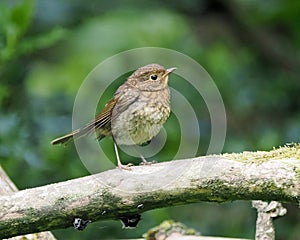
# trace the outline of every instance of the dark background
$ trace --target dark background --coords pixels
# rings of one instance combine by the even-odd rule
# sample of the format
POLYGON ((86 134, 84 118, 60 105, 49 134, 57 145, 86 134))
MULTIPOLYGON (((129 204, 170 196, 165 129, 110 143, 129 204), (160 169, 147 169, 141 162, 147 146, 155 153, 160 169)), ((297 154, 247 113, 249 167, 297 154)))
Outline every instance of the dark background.
MULTIPOLYGON (((300 128, 300 81, 299 77, 300 67, 299 51, 300 47, 300 1, 265 1, 253 0, 219 1, 215 0, 199 1, 187 0, 157 1, 89 1, 85 0, 63 1, 31 0, 17 1, 1 0, 0 6, 0 163, 18 187, 22 189, 84 176, 89 174, 78 157, 74 145, 70 144, 66 147, 53 147, 48 143, 54 138, 71 130, 72 107, 78 88, 85 77, 98 63, 115 54, 132 48, 153 46, 173 49, 192 57, 206 69, 214 80, 224 100, 228 123, 227 136, 223 152, 239 152, 245 150, 269 150, 289 142, 299 142, 300 128)), ((53 231, 58 239, 96 239, 141 237, 142 233, 168 219, 180 221, 206 235, 253 238, 255 229, 255 210, 251 208, 251 202, 235 202, 226 204, 202 203, 156 210, 144 213, 137 229, 125 231, 117 221, 105 221, 93 223, 83 232, 78 232, 71 228, 53 231)), ((199 97, 189 85, 181 93, 186 96, 197 113, 202 136, 198 154, 205 155, 210 138, 210 118, 204 105, 198 103, 199 97)), ((300 216, 298 206, 286 205, 288 212, 286 216, 275 221, 277 235, 277 239, 299 239, 300 231, 300 216)), ((171 143, 156 158, 166 156, 177 146, 180 133, 171 132, 171 143)), ((174 129, 177 125, 176 118, 172 116, 165 129, 174 129)), ((172 87, 181 89, 185 82, 172 83, 172 87)), ((106 95, 113 95, 113 86, 106 95)), ((107 145, 112 143, 107 139, 107 145)))

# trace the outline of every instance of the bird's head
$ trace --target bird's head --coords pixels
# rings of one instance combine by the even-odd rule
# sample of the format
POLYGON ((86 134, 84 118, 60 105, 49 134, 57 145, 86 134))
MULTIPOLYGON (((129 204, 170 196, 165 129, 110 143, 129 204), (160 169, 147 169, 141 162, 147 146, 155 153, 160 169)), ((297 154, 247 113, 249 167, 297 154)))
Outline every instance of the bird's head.
POLYGON ((170 68, 166 69, 160 65, 158 64, 150 64, 139 68, 128 78, 128 82, 142 91, 158 91, 163 89, 167 87, 168 83, 168 75, 176 69, 177 68, 170 68))

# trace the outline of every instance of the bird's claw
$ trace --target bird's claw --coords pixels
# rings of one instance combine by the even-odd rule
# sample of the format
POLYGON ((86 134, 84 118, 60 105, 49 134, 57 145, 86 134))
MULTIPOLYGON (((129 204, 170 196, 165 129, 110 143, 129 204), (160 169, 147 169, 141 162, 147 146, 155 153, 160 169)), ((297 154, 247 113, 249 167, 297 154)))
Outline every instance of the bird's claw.
POLYGON ((147 166, 157 163, 158 162, 154 160, 152 161, 147 161, 145 160, 141 162, 140 165, 147 166))
POLYGON ((134 164, 130 163, 126 165, 120 164, 116 167, 121 170, 127 170, 131 171, 131 168, 130 167, 134 166, 132 165, 134 164))

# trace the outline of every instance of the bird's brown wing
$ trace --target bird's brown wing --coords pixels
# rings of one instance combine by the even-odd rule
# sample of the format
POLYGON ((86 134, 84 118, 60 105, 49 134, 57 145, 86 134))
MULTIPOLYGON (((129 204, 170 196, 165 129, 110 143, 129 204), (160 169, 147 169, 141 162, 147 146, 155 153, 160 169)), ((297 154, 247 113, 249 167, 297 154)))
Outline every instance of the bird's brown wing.
POLYGON ((96 131, 97 137, 99 140, 108 135, 110 135, 111 131, 111 124, 112 112, 114 108, 117 103, 119 98, 118 96, 114 96, 113 98, 109 100, 109 101, 102 110, 96 117, 92 122, 83 127, 77 135, 78 136, 75 135, 73 136, 77 138, 86 135, 88 135, 96 131))
POLYGON ((114 96, 105 106, 103 110, 97 115, 94 121, 87 126, 86 127, 86 128, 91 127, 97 129, 102 129, 102 128, 110 130, 111 120, 112 116, 112 112, 114 108, 117 103, 119 98, 118 96, 114 96))
POLYGON ((76 130, 71 133, 56 139, 51 142, 51 144, 57 144, 64 143, 68 142, 71 138, 79 138, 83 136, 88 135, 96 131, 97 137, 99 140, 106 136, 111 134, 111 121, 116 118, 132 104, 137 99, 139 95, 139 91, 136 89, 128 89, 124 83, 117 91, 112 99, 107 103, 102 111, 96 116, 95 120, 88 124, 84 127, 76 130))
POLYGON ((111 122, 115 119, 123 112, 134 102, 135 102, 139 95, 139 93, 138 89, 134 88, 128 88, 126 84, 126 83, 120 87, 116 92, 111 100, 106 104, 104 108, 96 117, 93 123, 91 123, 97 130, 100 129, 107 130, 111 131, 111 122))
POLYGON ((110 125, 111 119, 112 111, 118 100, 118 97, 113 97, 105 106, 103 110, 96 116, 95 120, 94 120, 82 128, 75 130, 72 132, 68 134, 53 140, 53 141, 50 143, 54 145, 59 144, 64 144, 68 142, 72 139, 77 139, 90 134, 96 131, 97 137, 99 140, 106 136, 106 135, 110 135, 111 129, 111 123, 110 125))

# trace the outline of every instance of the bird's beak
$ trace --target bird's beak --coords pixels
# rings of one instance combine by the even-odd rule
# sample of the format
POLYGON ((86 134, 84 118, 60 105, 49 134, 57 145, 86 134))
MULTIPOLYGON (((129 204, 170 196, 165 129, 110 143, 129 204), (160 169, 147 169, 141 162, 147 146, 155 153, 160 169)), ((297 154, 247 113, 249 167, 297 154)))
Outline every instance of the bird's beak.
POLYGON ((165 72, 164 77, 167 76, 175 70, 176 70, 176 67, 172 67, 174 68, 170 68, 166 69, 166 74, 165 72))
POLYGON ((176 70, 176 67, 172 67, 174 68, 170 68, 166 69, 167 75, 171 73, 175 70, 176 70))

